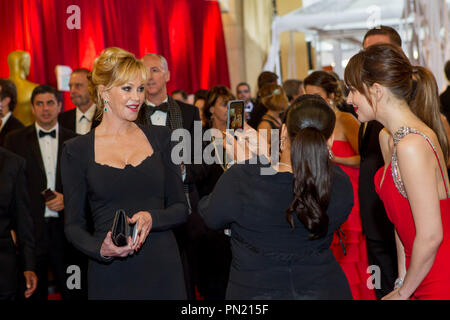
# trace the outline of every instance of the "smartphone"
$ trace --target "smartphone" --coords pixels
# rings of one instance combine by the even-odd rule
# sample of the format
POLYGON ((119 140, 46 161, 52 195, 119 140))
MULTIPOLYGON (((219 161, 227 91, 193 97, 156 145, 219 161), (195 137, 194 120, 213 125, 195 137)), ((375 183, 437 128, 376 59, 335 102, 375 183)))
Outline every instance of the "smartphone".
POLYGON ((227 107, 227 129, 238 130, 238 129, 242 129, 242 131, 244 127, 245 105, 243 100, 233 100, 228 102, 227 107))
POLYGON ((56 194, 50 189, 48 188, 44 190, 41 193, 45 200, 45 202, 52 200, 56 198, 56 194))

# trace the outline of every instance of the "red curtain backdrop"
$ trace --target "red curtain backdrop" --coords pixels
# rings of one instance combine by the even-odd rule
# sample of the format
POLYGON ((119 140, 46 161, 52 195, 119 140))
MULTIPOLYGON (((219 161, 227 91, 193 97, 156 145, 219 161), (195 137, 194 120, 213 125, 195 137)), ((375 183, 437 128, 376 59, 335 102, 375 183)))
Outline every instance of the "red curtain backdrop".
MULTIPOLYGON (((7 57, 11 51, 20 50, 29 52, 31 56, 31 68, 28 80, 41 84, 47 83, 56 87, 55 65, 68 65, 73 69, 81 67, 91 69, 95 58, 103 49, 112 46, 117 46, 132 52, 139 58, 148 53, 157 53, 163 55, 168 61, 171 77, 168 87, 169 93, 177 88, 192 93, 199 89, 207 89, 218 84, 230 86, 225 43, 220 10, 218 1, 208 0, 0 0, 0 29, 2 36, 0 43, 0 77, 5 78, 9 76, 7 57), (72 5, 76 5, 80 8, 81 18, 81 28, 70 30, 67 26, 67 22, 73 13, 67 13, 67 8, 72 5)), ((66 102, 65 110, 73 107, 68 98, 66 102)))

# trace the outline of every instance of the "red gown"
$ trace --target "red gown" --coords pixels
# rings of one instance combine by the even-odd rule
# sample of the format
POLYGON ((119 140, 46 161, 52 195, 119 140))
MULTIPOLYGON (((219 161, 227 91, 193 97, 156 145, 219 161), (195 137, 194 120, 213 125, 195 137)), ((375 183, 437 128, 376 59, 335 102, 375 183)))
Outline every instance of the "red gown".
MULTIPOLYGON (((389 163, 381 188, 380 184, 383 178, 384 167, 380 168, 377 172, 374 179, 376 190, 384 204, 388 217, 394 225, 405 250, 406 269, 408 269, 410 263, 413 244, 415 237, 415 226, 411 210, 408 199, 403 196, 396 187, 392 173, 391 163, 389 163)), ((441 215, 443 231, 443 240, 439 248, 432 267, 427 275, 413 294, 410 299, 437 300, 446 300, 450 299, 450 198, 440 200, 441 215)), ((438 162, 441 169, 441 173, 443 180, 444 177, 440 163, 438 162)), ((431 142, 426 138, 430 145, 432 146, 431 142)))
MULTIPOLYGON (((341 225, 341 229, 345 235, 340 235, 345 248, 345 253, 336 231, 330 248, 346 275, 352 292, 353 299, 358 300, 375 300, 376 296, 374 290, 368 288, 367 281, 371 274, 367 272, 368 262, 365 236, 362 231, 362 227, 360 214, 358 194, 358 189, 359 169, 341 165, 339 165, 349 177, 353 187, 354 201, 354 205, 350 214, 346 222, 341 225)), ((348 157, 356 155, 348 141, 339 141, 335 140, 331 149, 335 155, 341 157, 348 157)))

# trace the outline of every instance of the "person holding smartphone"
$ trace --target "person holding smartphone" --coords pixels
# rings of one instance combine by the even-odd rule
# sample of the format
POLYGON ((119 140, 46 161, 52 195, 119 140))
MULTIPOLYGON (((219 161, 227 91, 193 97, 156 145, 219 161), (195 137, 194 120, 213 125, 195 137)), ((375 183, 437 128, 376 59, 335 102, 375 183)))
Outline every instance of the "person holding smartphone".
POLYGON ((173 232, 174 228, 186 222, 188 215, 188 208, 184 192, 180 166, 174 164, 171 159, 170 129, 152 124, 145 126, 134 123, 145 98, 145 84, 148 79, 148 72, 144 64, 131 53, 116 47, 106 48, 96 59, 92 71, 88 76, 90 93, 102 115, 102 121, 95 129, 66 143, 61 158, 62 181, 64 186, 66 207, 65 234, 73 245, 89 257, 88 298, 95 300, 126 300, 173 299, 182 300, 187 298, 184 276, 178 246, 173 232), (136 224, 138 236, 135 242, 129 236, 126 245, 118 246, 113 242, 112 230, 115 213, 123 208, 130 224, 136 224), (85 204, 87 200, 92 213, 94 226, 93 234, 88 231, 85 204))
MULTIPOLYGON (((345 274, 333 255, 330 247, 334 232, 347 218, 353 206, 352 185, 346 173, 331 161, 328 151, 333 142, 333 131, 336 119, 335 114, 321 97, 313 95, 304 95, 296 100, 288 111, 286 121, 281 128, 281 153, 279 162, 266 165, 262 163, 236 163, 220 177, 211 195, 201 201, 200 212, 209 228, 216 230, 231 228, 232 261, 226 295, 226 299, 236 300, 271 299, 352 299, 351 291, 345 274), (262 174, 269 171, 274 174, 262 174)), ((245 149, 245 141, 238 144, 245 149)))
POLYGON ((60 170, 60 157, 63 143, 76 136, 76 134, 58 125, 58 114, 61 110, 62 100, 56 89, 47 85, 40 85, 33 90, 31 98, 32 110, 36 120, 32 125, 12 132, 6 136, 5 148, 25 158, 26 162, 27 187, 30 198, 30 207, 33 215, 36 246, 36 273, 39 279, 38 286, 33 298, 40 300, 46 300, 48 296, 48 275, 50 270, 54 276, 57 290, 64 300, 73 298, 77 291, 69 291, 66 285, 67 275, 66 271, 71 252, 64 236, 64 196, 62 189, 60 170))

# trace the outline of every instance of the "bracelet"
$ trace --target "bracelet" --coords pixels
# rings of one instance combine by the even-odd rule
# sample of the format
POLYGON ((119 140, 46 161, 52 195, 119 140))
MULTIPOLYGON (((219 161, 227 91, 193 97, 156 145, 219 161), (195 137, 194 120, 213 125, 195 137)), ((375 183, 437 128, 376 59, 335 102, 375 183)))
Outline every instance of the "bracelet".
POLYGON ((403 284, 403 278, 397 278, 395 281, 394 286, 394 290, 397 289, 401 288, 403 284))

